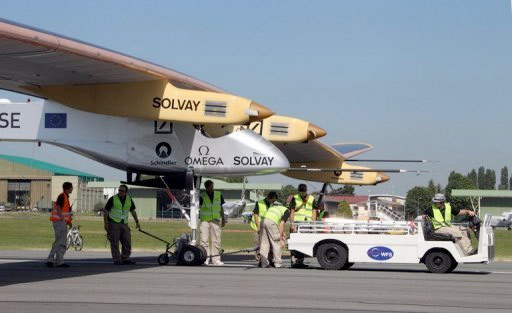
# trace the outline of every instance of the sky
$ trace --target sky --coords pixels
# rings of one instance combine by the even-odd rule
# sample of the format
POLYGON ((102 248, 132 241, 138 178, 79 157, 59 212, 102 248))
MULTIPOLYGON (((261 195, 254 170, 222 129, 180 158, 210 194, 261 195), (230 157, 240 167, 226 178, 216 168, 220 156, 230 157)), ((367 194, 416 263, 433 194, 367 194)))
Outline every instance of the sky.
MULTIPOLYGON (((508 103, 512 97, 512 23, 511 2, 507 0, 483 1, 406 0, 300 1, 69 1, 17 1, 2 2, 0 17, 74 38, 127 54, 182 72, 269 107, 280 115, 294 116, 323 127, 329 134, 320 140, 329 144, 344 142, 365 142, 374 146, 373 150, 361 156, 367 158, 440 160, 435 164, 372 164, 373 167, 430 170, 434 172, 422 174, 392 174, 389 182, 376 186, 355 188, 357 193, 392 193, 404 196, 411 187, 425 185, 431 179, 445 187, 449 173, 453 170, 464 174, 480 166, 495 169, 499 181, 499 171, 504 166, 512 167, 512 146, 507 139, 511 131, 512 106, 508 103)), ((23 143, 0 143, 0 153, 30 157, 102 176, 109 180, 123 179, 123 173, 59 148, 23 143)), ((280 175, 249 178, 254 182, 300 183, 280 175)), ((0 99, 25 100, 25 96, 0 91, 0 99)))

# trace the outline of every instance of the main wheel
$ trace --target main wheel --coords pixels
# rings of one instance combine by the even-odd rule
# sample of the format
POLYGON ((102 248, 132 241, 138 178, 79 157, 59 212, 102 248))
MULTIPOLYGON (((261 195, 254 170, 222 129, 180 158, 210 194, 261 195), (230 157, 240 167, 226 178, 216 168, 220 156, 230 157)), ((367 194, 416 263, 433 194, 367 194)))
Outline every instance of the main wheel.
POLYGON ((169 255, 167 253, 163 253, 158 256, 158 264, 163 265, 165 265, 169 263, 169 255))
POLYGON ((433 273, 445 273, 449 272, 455 268, 452 269, 454 262, 450 255, 448 253, 440 251, 434 251, 427 254, 425 258, 425 264, 429 271, 433 273))
POLYGON ((199 249, 200 253, 200 261, 199 265, 203 264, 207 259, 207 252, 204 247, 200 246, 195 246, 199 249))
POLYGON ((343 268, 348 262, 348 253, 346 249, 342 246, 338 244, 334 243, 326 243, 319 246, 317 253, 317 259, 322 268, 328 270, 338 270, 343 268))
POLYGON ((82 250, 84 241, 82 236, 80 235, 78 235, 76 239, 76 241, 74 247, 76 251, 80 251, 82 250))
POLYGON ((190 266, 196 266, 202 264, 200 261, 201 261, 201 252, 199 248, 195 246, 191 245, 185 245, 181 250, 178 258, 179 262, 178 261, 179 265, 190 266))

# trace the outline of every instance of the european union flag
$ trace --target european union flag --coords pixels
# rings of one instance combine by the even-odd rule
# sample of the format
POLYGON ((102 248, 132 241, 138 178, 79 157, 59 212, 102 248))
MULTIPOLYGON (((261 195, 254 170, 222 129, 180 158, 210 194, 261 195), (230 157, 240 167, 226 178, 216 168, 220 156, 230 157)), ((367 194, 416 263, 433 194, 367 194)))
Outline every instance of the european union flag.
POLYGON ((65 113, 45 113, 45 128, 67 128, 67 114, 65 113))

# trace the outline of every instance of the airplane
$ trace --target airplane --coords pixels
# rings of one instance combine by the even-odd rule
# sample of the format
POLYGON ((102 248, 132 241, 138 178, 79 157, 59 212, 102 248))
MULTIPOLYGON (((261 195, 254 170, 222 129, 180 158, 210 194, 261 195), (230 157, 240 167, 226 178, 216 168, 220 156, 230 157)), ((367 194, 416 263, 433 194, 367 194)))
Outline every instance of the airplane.
POLYGON ((66 149, 126 172, 128 184, 161 185, 160 176, 165 186, 191 190, 191 216, 192 242, 196 240, 198 201, 198 188, 202 176, 247 176, 281 173, 294 178, 327 183, 373 185, 390 180, 383 172, 395 172, 400 170, 383 170, 351 165, 345 162, 351 157, 369 150, 371 146, 363 144, 339 144, 332 147, 317 140, 327 133, 317 125, 296 118, 274 115, 273 111, 255 101, 232 94, 217 87, 173 70, 123 54, 64 36, 5 20, 0 18, 0 88, 44 99, 23 104, 0 103, 0 140, 46 143, 66 149), (155 175, 154 179, 142 180, 142 175, 155 175))

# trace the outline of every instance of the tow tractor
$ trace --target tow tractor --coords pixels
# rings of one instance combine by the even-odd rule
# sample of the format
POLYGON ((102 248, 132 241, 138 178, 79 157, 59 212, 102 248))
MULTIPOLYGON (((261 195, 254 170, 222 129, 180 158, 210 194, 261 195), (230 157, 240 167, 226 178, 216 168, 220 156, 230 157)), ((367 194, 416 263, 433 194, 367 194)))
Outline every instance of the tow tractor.
POLYGON ((399 221, 395 222, 339 220, 334 218, 319 222, 306 222, 295 224, 297 231, 291 234, 288 242, 288 249, 297 251, 311 257, 316 257, 321 267, 327 270, 342 270, 350 268, 354 263, 396 263, 413 264, 424 263, 429 271, 433 273, 448 273, 454 270, 458 264, 469 263, 488 263, 494 260, 494 234, 491 225, 491 215, 486 215, 478 233, 478 251, 475 255, 466 256, 451 236, 435 234, 429 219, 425 217, 419 217, 413 222, 399 221))

